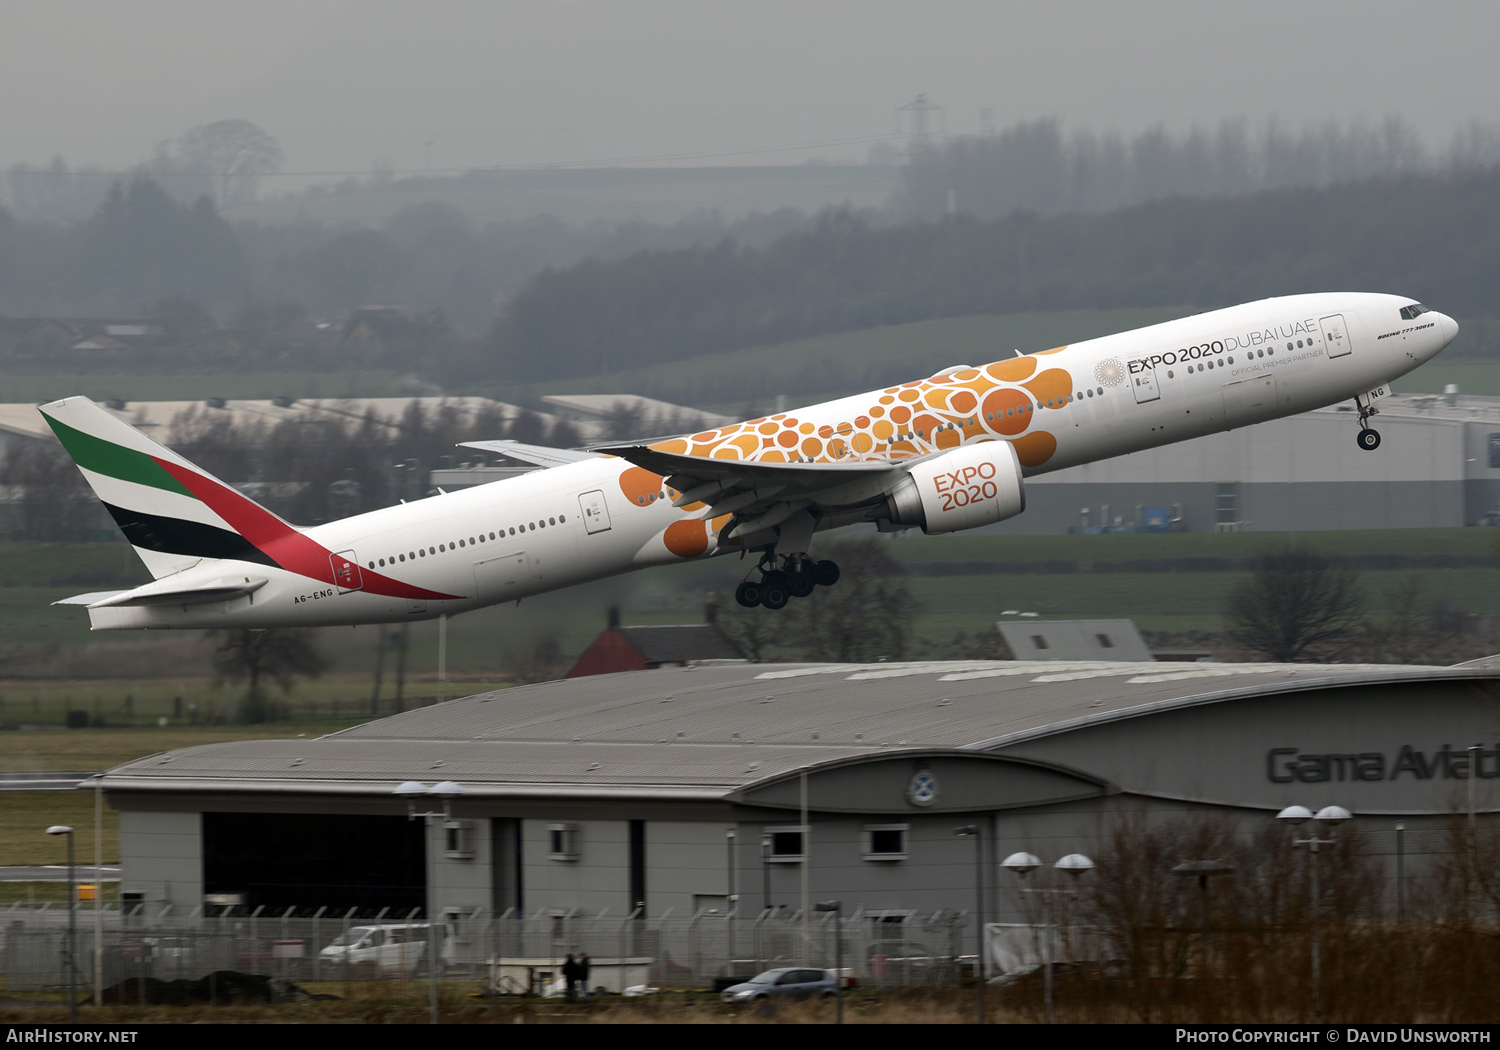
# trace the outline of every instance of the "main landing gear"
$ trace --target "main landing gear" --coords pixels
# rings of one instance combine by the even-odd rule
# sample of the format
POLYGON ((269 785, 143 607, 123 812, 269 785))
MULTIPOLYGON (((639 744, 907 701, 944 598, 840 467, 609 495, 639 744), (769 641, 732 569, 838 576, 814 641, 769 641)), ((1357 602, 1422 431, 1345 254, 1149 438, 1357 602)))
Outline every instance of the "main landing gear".
POLYGON ((1381 434, 1368 425, 1369 417, 1378 414, 1378 410, 1374 408, 1361 397, 1356 396, 1355 401, 1361 428, 1357 436, 1357 443, 1360 449, 1370 451, 1378 449, 1381 443, 1381 434))
POLYGON ((766 555, 758 568, 762 577, 757 581, 746 580, 737 587, 734 598, 743 607, 763 606, 773 610, 784 608, 792 598, 804 598, 810 595, 816 586, 833 586, 841 576, 838 565, 831 560, 815 561, 804 554, 782 556, 766 555))

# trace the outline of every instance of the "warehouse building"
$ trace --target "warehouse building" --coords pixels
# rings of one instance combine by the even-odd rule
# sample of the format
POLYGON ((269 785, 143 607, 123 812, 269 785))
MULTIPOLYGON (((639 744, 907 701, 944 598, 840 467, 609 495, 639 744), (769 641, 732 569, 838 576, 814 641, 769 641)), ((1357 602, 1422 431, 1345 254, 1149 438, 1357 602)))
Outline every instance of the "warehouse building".
POLYGON ((1500 523, 1500 398, 1453 395, 1394 395, 1377 402, 1380 413, 1372 422, 1384 439, 1375 452, 1357 448, 1358 417, 1344 405, 1050 473, 1026 480, 1026 513, 981 531, 1008 534, 1050 534, 1074 531, 1277 531, 1464 526, 1500 523))
POLYGON ((583 677, 486 693, 370 722, 323 738, 225 742, 149 756, 103 774, 108 801, 120 811, 124 893, 150 907, 170 904, 184 915, 209 900, 270 909, 453 909, 471 913, 694 914, 738 905, 741 916, 798 903, 804 862, 811 894, 891 916, 972 906, 975 847, 954 828, 974 824, 984 832, 992 907, 1009 907, 994 864, 1021 848, 1051 860, 1075 851, 1096 855, 1117 819, 1224 813, 1253 831, 1289 804, 1346 806, 1394 868, 1395 822, 1404 822, 1409 871, 1443 845, 1447 818, 1470 797, 1483 814, 1500 808, 1500 734, 1495 705, 1500 672, 1482 667, 982 661, 859 665, 716 664, 583 677), (435 818, 410 820, 398 784, 460 784, 460 797, 419 796, 412 807, 435 818))

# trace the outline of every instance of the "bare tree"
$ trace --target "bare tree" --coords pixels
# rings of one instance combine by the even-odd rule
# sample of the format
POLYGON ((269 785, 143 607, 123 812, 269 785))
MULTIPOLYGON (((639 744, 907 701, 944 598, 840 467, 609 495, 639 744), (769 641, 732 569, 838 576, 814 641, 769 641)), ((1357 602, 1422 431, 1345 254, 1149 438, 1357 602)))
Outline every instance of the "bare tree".
POLYGON ((559 631, 550 627, 539 627, 532 632, 530 636, 510 646, 501 655, 501 665, 508 677, 519 685, 550 681, 560 678, 567 668, 561 650, 559 631))
POLYGON ((233 629, 210 633, 218 641, 213 660, 220 681, 246 680, 248 686, 237 715, 238 721, 254 724, 274 720, 277 713, 267 697, 262 682, 270 678, 285 692, 289 692, 297 677, 317 677, 327 668, 327 661, 316 648, 313 631, 305 629, 233 629))
POLYGON ((258 179, 279 169, 284 157, 278 142, 258 126, 244 119, 231 119, 195 127, 178 138, 176 148, 181 157, 197 166, 210 177, 216 201, 220 208, 254 198, 258 179))
POLYGON ((1431 659, 1430 652, 1434 640, 1432 628, 1433 603, 1427 594, 1424 580, 1418 574, 1411 574, 1394 586, 1386 589, 1382 595, 1383 617, 1370 621, 1368 628, 1370 659, 1409 664, 1431 659))
POLYGON ((906 654, 911 624, 919 605, 906 585, 903 565, 890 553, 889 540, 872 537, 830 544, 819 553, 837 562, 842 572, 837 586, 819 589, 780 613, 784 618, 784 644, 807 659, 840 661, 868 661, 886 657, 898 659, 906 654))
POLYGON ((1244 648, 1278 662, 1317 661, 1335 658, 1351 641, 1359 627, 1362 602, 1357 576, 1352 570, 1338 566, 1312 548, 1293 539, 1259 554, 1250 578, 1229 594, 1226 611, 1230 637, 1244 648))

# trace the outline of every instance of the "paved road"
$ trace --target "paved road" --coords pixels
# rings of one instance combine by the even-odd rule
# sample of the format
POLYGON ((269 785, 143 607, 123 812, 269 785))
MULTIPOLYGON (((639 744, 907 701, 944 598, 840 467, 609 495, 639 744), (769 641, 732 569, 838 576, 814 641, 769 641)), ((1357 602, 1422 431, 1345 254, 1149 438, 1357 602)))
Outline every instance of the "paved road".
POLYGON ((13 791, 75 790, 81 782, 95 775, 93 772, 71 771, 43 771, 41 772, 0 772, 0 792, 13 791))
MULTIPOLYGON (((47 866, 0 866, 0 882, 66 882, 68 871, 66 865, 51 865, 47 866)), ((95 871, 92 865, 77 864, 75 868, 75 879, 80 882, 87 882, 93 880, 95 871)), ((121 867, 105 865, 103 869, 103 882, 117 882, 120 878, 121 867)))

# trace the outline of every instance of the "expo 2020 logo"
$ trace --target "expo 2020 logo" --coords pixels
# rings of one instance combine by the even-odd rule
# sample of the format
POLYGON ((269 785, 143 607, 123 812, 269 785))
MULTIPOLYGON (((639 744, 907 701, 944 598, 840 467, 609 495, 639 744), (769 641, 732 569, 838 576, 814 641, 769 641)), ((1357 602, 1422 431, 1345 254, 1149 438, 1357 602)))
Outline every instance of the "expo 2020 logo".
POLYGON ((923 769, 914 774, 908 784, 906 792, 907 801, 913 806, 926 807, 933 805, 937 801, 939 794, 939 786, 937 778, 930 771, 923 769))

